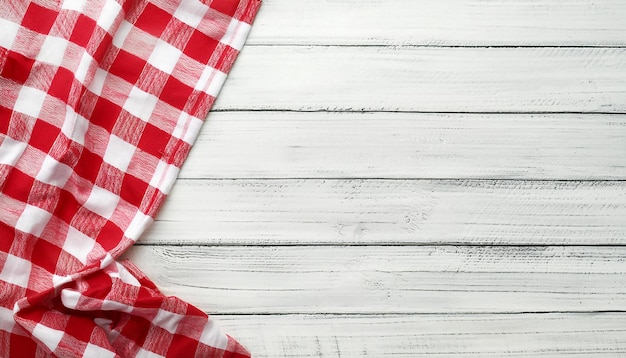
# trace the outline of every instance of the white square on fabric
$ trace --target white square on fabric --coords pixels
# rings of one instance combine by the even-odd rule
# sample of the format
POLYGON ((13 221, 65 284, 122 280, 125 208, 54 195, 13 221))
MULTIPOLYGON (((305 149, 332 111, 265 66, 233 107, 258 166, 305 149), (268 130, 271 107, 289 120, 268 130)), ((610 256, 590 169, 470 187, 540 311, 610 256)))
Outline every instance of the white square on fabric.
POLYGON ((244 22, 232 19, 223 37, 220 41, 221 42, 239 51, 242 49, 247 37, 251 27, 250 25, 244 22))
POLYGON ((25 208, 17 222, 15 228, 23 232, 29 233, 35 236, 39 237, 43 231, 48 222, 52 215, 51 213, 38 207, 27 204, 25 208))
POLYGON ((13 328, 15 325, 15 321, 13 317, 13 311, 10 309, 5 308, 1 306, 0 307, 0 331, 11 332, 12 332, 13 328))
POLYGON ((159 161, 158 165, 152 178, 149 184, 153 187, 159 189, 163 194, 168 194, 179 172, 179 168, 162 161, 159 161))
POLYGON ((52 351, 56 349, 62 338, 65 332, 54 329, 48 327, 38 323, 35 327, 32 333, 35 338, 42 342, 46 347, 52 351))
POLYGON ((116 355, 115 353, 108 350, 99 346, 88 343, 83 353, 83 357, 107 358, 112 357, 110 358, 114 358, 116 355))
POLYGON ((137 358, 164 358, 164 356, 162 356, 153 352, 141 348, 137 353, 138 354, 134 357, 137 358))
POLYGON ((120 199, 119 196, 109 191, 98 186, 94 185, 90 194, 90 195, 84 205, 84 207, 93 212, 107 219, 109 219, 113 213, 120 199))
POLYGON ((62 289, 60 295, 61 301, 65 307, 72 309, 75 309, 78 305, 78 303, 81 297, 80 293, 76 291, 71 289, 65 288, 66 289, 62 289))
POLYGON ((113 44, 117 47, 121 49, 123 45, 125 40, 133 27, 133 25, 127 21, 123 20, 115 33, 114 37, 113 38, 113 44))
POLYGON ((120 263, 115 261, 115 265, 117 269, 117 273, 109 273, 110 276, 118 278, 123 282, 130 285, 137 287, 141 287, 141 284, 137 278, 120 263))
POLYGON ((205 326, 201 335, 199 341, 209 346, 214 347, 220 349, 225 349, 228 344, 228 340, 225 334, 215 325, 213 321, 209 320, 205 326))
POLYGON ((78 12, 81 12, 84 7, 85 3, 86 5, 87 0, 64 0, 62 5, 61 8, 67 10, 74 10, 78 12))
POLYGON ((95 245, 96 241, 92 238, 88 236, 76 229, 70 226, 64 243, 62 249, 73 256, 77 258, 81 263, 86 264, 88 255, 92 250, 95 245))
POLYGON ((116 17, 118 16, 122 9, 121 5, 120 5, 114 0, 106 0, 101 12, 96 23, 99 26, 108 32, 111 27, 115 21, 116 17))
POLYGON ((38 61, 47 63, 56 66, 60 66, 64 57, 65 51, 68 45, 68 41, 62 38, 53 36, 47 36, 37 56, 36 60, 38 61))
POLYGON ((104 157, 104 161, 113 166, 124 172, 126 171, 136 150, 135 146, 114 135, 111 135, 109 141, 104 157))
POLYGON ((42 182, 62 188, 66 183, 73 172, 72 168, 64 164, 57 161, 53 158, 48 155, 47 154, 36 177, 36 179, 42 182))
POLYGON ((156 45, 151 54, 148 60, 148 63, 160 70, 166 73, 171 74, 182 53, 179 49, 163 41, 158 40, 156 45))
POLYGON ((197 83, 195 89, 204 91, 208 94, 216 98, 226 79, 227 75, 223 72, 213 68, 209 66, 206 66, 203 71, 200 78, 197 83))
POLYGON ((93 58, 86 52, 84 52, 82 56, 78 66, 74 74, 75 78, 81 83, 84 83, 86 78, 89 71, 89 69, 93 61, 93 58))
POLYGON ((25 114, 34 118, 37 118, 40 112, 46 97, 46 93, 38 89, 26 86, 22 86, 22 87, 19 93, 13 109, 18 112, 25 114))
POLYGON ((108 72, 101 69, 102 68, 97 68, 93 78, 92 78, 91 82, 88 87, 89 90, 93 93, 99 96, 102 94, 102 90, 104 86, 104 83, 106 79, 108 72))
POLYGON ((0 280, 2 280, 27 289, 32 265, 30 261, 22 259, 22 258, 9 254, 0 273, 0 280))
POLYGON ((89 121, 85 118, 75 112, 70 106, 66 106, 66 113, 64 122, 61 129, 62 133, 68 138, 79 144, 84 145, 84 138, 87 130, 89 126, 89 121))
POLYGON ((203 121, 196 117, 190 115, 185 112, 181 112, 175 128, 172 134, 175 137, 183 140, 188 143, 193 145, 196 138, 202 125, 203 121))
POLYGON ((3 47, 7 49, 11 49, 20 27, 20 25, 8 20, 0 18, 0 34, 2 34, 0 37, 0 47, 3 47))
POLYGON ((10 166, 14 166, 17 162, 26 148, 27 144, 14 140, 7 136, 2 136, 2 142, 0 142, 0 164, 6 164, 10 166))
POLYGON ((124 104, 123 109, 135 116, 146 122, 148 122, 156 105, 158 102, 158 98, 150 94, 143 91, 136 87, 133 87, 129 95, 129 96, 124 104))
POLYGON ((137 211, 131 222, 123 234, 128 238, 137 241, 141 235, 151 224, 153 220, 150 216, 146 215, 140 211, 137 211))
POLYGON ((183 0, 178 7, 175 12, 173 16, 193 28, 197 28, 197 27, 209 9, 210 8, 197 0, 183 0))
POLYGON ((177 330, 178 325, 184 316, 182 315, 171 312, 165 310, 159 309, 157 315, 152 319, 152 323, 164 329, 173 334, 175 334, 177 330))

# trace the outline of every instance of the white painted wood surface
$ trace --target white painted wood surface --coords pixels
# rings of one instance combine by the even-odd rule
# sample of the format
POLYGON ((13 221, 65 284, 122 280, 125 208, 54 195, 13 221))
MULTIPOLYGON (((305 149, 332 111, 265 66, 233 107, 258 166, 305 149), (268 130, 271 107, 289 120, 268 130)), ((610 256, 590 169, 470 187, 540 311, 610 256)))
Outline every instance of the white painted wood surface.
POLYGON ((360 247, 314 246, 267 247, 159 246, 144 248, 131 258, 142 267, 153 266, 151 277, 164 292, 180 294, 198 306, 209 307, 216 313, 247 313, 265 314, 288 313, 347 313, 355 314, 382 313, 488 313, 626 311, 626 248, 559 247, 437 246, 374 246, 360 247))
POLYGON ((255 357, 364 357, 475 357, 479 356, 500 357, 504 356, 523 357, 608 357, 619 357, 626 354, 626 316, 622 313, 607 313, 603 314, 570 314, 436 315, 308 315, 218 316, 217 320, 245 344, 256 348, 255 357))
POLYGON ((496 1, 474 0, 265 0, 249 40, 248 45, 296 44, 301 45, 413 45, 446 46, 620 46, 626 45, 626 29, 623 22, 626 17, 626 3, 620 0, 603 0, 599 1, 583 0, 568 1, 558 0, 500 0, 496 1))
POLYGON ((626 115, 554 114, 438 114, 378 112, 360 113, 272 112, 214 112, 196 142, 194 151, 201 154, 190 156, 180 174, 181 178, 403 178, 555 179, 568 180, 611 179, 618 180, 626 177, 626 115))
POLYGON ((153 226, 127 255, 167 293, 178 295, 211 314, 257 357, 288 357, 551 356, 617 357, 626 355, 626 9, 626 2, 615 0, 265 0, 249 40, 208 119, 170 197, 153 226))
POLYGON ((542 245, 626 245, 626 186, 620 181, 545 181, 479 180, 325 180, 318 179, 280 180, 181 180, 177 183, 170 198, 147 236, 140 239, 140 243, 202 245, 206 244, 269 245, 405 244, 542 245))

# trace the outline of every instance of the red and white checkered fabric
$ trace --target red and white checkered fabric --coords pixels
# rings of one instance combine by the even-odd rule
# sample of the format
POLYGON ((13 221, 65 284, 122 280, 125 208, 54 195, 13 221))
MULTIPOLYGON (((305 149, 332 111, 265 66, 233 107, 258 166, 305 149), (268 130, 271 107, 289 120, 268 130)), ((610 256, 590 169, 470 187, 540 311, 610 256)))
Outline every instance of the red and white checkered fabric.
POLYGON ((261 0, 3 0, 0 4, 0 357, 249 357, 246 350, 219 330, 202 311, 176 298, 164 296, 134 265, 116 260, 147 229, 174 182, 203 121, 244 42, 261 0))

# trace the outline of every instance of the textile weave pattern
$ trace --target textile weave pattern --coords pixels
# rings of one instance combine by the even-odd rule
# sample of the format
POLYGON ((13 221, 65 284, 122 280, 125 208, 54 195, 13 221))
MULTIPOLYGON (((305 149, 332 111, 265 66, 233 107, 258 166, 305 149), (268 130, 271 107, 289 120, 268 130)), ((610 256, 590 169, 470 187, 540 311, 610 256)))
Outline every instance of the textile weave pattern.
POLYGON ((234 340, 220 331, 205 313, 175 297, 167 297, 130 262, 117 261, 119 256, 135 243, 152 221, 172 186, 210 108, 246 38, 261 0, 4 0, 0 5, 0 357, 249 357, 249 353, 234 340))

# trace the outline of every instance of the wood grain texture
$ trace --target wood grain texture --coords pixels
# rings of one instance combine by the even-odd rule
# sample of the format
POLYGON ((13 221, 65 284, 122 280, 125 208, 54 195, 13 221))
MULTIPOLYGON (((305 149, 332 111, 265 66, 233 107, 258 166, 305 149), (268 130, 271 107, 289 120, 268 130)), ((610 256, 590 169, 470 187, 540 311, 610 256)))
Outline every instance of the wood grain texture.
POLYGON ((592 115, 570 114, 529 115, 517 114, 455 114, 377 113, 237 112, 214 112, 209 116, 192 151, 180 174, 181 178, 458 178, 521 179, 626 179, 626 115, 592 115))
POLYGON ((501 45, 586 46, 626 46, 626 4, 620 0, 582 0, 572 1, 550 0, 496 1, 466 0, 344 0, 340 1, 322 0, 265 0, 249 38, 248 45, 263 44, 341 45, 451 45, 455 46, 482 45, 497 46, 501 45))
POLYGON ((480 356, 501 357, 552 357, 556 356, 597 357, 616 357, 626 355, 626 315, 618 313, 602 314, 451 315, 402 315, 350 316, 338 315, 216 316, 216 320, 254 352, 255 357, 295 357, 299 358, 326 357, 472 357, 480 356))
POLYGON ((445 112, 595 112, 626 113, 626 48, 426 48, 404 47, 385 48, 367 47, 309 47, 293 46, 281 47, 245 47, 214 106, 215 110, 278 110, 401 111, 445 112))
POLYGON ((478 181, 472 180, 245 180, 179 180, 155 222, 139 242, 155 244, 240 244, 248 245, 277 244, 437 244, 551 244, 626 245, 626 188, 623 182, 478 181))
POLYGON ((127 255, 167 294, 176 293, 201 309, 217 313, 402 313, 477 313, 626 311, 626 248, 604 247, 491 247, 451 246, 301 247, 134 246, 127 255))

